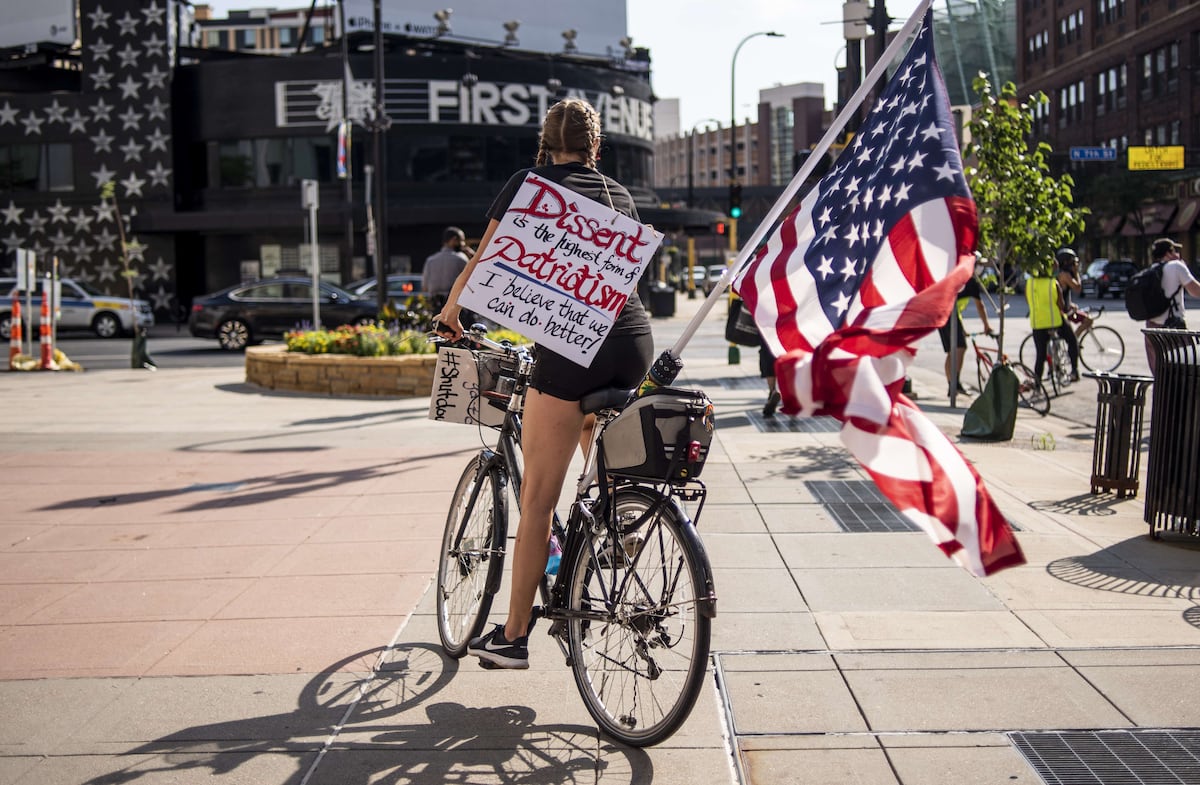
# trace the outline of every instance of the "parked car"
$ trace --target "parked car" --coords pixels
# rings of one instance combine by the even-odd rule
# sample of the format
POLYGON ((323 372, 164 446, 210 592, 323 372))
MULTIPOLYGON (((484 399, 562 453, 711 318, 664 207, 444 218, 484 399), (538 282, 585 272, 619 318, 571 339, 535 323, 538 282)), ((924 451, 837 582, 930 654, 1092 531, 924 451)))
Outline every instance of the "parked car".
POLYGON ((1139 267, 1130 259, 1114 260, 1101 258, 1093 261, 1081 277, 1081 296, 1102 298, 1110 295, 1115 298, 1121 298, 1129 280, 1139 267))
POLYGON ((723 265, 718 267, 710 267, 707 272, 704 282, 704 294, 710 294, 726 271, 726 269, 723 265))
MULTIPOLYGON (((282 277, 242 283, 220 291, 194 298, 189 321, 189 330, 194 337, 215 338, 224 350, 237 351, 268 338, 282 338, 285 333, 306 323, 311 325, 313 313, 312 280, 306 277, 282 277)), ((321 282, 319 300, 321 325, 334 327, 346 324, 371 324, 378 316, 374 299, 360 299, 345 290, 326 282, 321 282)))
MULTIPOLYGON (((392 274, 387 276, 388 299, 395 301, 398 305, 407 303, 411 298, 427 296, 422 289, 422 276, 418 274, 392 274)), ((359 298, 374 299, 378 282, 376 278, 372 277, 350 283, 344 288, 349 292, 359 298)))
MULTIPOLYGON (((61 282, 61 296, 57 329, 61 331, 90 330, 102 338, 112 338, 131 333, 136 325, 147 328, 153 326, 155 321, 150 303, 144 300, 110 296, 88 282, 76 279, 62 278, 61 282)), ((16 289, 16 278, 0 278, 0 336, 5 342, 10 339, 12 302, 17 297, 25 307, 25 292, 16 289)), ((23 313, 22 321, 27 335, 32 335, 36 343, 37 338, 32 329, 39 325, 42 294, 40 284, 30 295, 32 313, 23 313)))

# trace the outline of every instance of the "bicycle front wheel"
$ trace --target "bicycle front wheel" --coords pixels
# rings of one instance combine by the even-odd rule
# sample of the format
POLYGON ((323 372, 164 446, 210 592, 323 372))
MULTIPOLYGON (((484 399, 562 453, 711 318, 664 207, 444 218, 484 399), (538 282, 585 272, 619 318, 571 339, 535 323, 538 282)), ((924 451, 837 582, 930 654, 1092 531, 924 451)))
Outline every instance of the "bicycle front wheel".
POLYGON ((439 559, 436 606, 439 637, 447 654, 455 659, 464 656, 469 640, 479 634, 487 618, 502 570, 507 524, 507 478, 499 466, 487 464, 480 454, 468 464, 457 485, 445 527, 439 559))
POLYGON ((1099 373, 1115 371, 1123 361, 1125 353, 1124 343, 1119 333, 1109 326, 1094 326, 1079 337, 1080 360, 1088 370, 1099 373))
POLYGON ((574 678, 588 711, 605 734, 632 746, 649 746, 667 739, 687 718, 699 694, 707 670, 713 608, 711 581, 707 558, 695 529, 674 504, 657 493, 640 488, 625 488, 615 494, 619 542, 613 543, 605 530, 588 538, 571 562, 569 644, 574 678), (653 509, 653 513, 637 528, 631 528, 653 509))
POLYGON ((1050 412, 1050 400, 1041 381, 1036 378, 1030 368, 1020 363, 1010 366, 1017 375, 1019 384, 1018 388, 1019 404, 1033 410, 1040 415, 1045 416, 1050 412))

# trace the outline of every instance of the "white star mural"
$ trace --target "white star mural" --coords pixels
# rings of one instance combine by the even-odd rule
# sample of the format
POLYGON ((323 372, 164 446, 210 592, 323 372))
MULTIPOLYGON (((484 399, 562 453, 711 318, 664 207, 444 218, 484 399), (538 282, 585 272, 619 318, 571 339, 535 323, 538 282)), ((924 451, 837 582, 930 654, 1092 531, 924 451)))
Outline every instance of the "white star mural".
POLYGON ((92 207, 96 213, 97 222, 101 223, 115 221, 115 216, 116 212, 114 203, 103 201, 98 205, 92 207))
POLYGON ((19 110, 12 107, 8 101, 5 101, 4 106, 0 108, 0 126, 5 125, 16 125, 16 120, 19 110))
POLYGON ((90 137, 92 143, 97 152, 113 152, 111 147, 114 137, 101 130, 98 134, 90 137))
POLYGON ((143 196, 142 192, 142 188, 146 181, 146 179, 138 178, 136 174, 131 173, 128 177, 120 181, 125 190, 125 194, 127 197, 136 195, 140 197, 143 196))
POLYGON ((96 103, 90 108, 93 115, 93 119, 98 122, 102 120, 108 122, 111 118, 111 113, 114 107, 106 102, 102 97, 97 99, 96 103))
POLYGON ((131 105, 124 113, 118 115, 122 122, 122 130, 137 129, 140 127, 140 122, 143 115, 135 111, 131 105))
POLYGON ((121 51, 117 52, 117 56, 121 63, 121 68, 133 68, 136 64, 141 55, 130 43, 126 43, 125 47, 121 51))
POLYGON ((20 224, 20 215, 24 212, 24 208, 17 207, 14 202, 10 199, 8 207, 0 211, 4 216, 5 220, 5 224, 20 224))
POLYGON ((70 133, 86 133, 86 128, 87 118, 81 114, 79 110, 75 109, 72 115, 66 119, 69 126, 70 133))
POLYGON ((111 232, 105 227, 101 232, 97 233, 93 238, 97 245, 97 249, 111 251, 115 249, 115 244, 119 236, 111 232))
POLYGON ((25 134, 28 135, 34 134, 41 135, 41 126, 46 121, 32 112, 20 121, 25 125, 25 134))
POLYGON ((150 104, 146 105, 148 118, 152 120, 158 120, 163 121, 167 120, 166 113, 168 106, 157 97, 155 97, 150 104))
POLYGON ((104 28, 108 27, 108 20, 111 18, 112 14, 104 11, 102 6, 97 6, 96 10, 88 15, 90 21, 93 28, 104 28))
POLYGON ((145 146, 136 142, 131 138, 126 144, 119 147, 125 155, 124 161, 136 160, 141 161, 141 153, 145 146))
POLYGON ((147 138, 150 152, 158 151, 167 152, 167 143, 170 137, 161 130, 156 128, 147 138))
POLYGON ((110 84, 115 74, 109 72, 102 66, 98 66, 93 72, 89 74, 94 83, 94 89, 98 91, 110 89, 110 84))
POLYGON ((123 36, 128 35, 132 36, 136 31, 138 21, 127 11, 124 16, 116 22, 120 30, 119 35, 123 36))
POLYGON ((67 107, 61 105, 56 98, 50 106, 46 108, 47 120, 50 123, 65 123, 67 107))
POLYGON ((100 265, 96 267, 99 282, 110 281, 115 281, 114 275, 117 269, 116 265, 112 263, 109 259, 105 258, 100 265))
POLYGON ((164 18, 166 11, 165 7, 159 7, 155 1, 149 7, 142 9, 142 13, 145 18, 145 22, 147 26, 155 26, 163 24, 164 18))
POLYGON ((148 71, 143 74, 149 88, 164 88, 168 72, 160 70, 156 64, 148 71))
POLYGON ((65 234, 60 227, 53 236, 48 238, 53 245, 53 249, 56 253, 64 251, 69 247, 71 239, 70 236, 65 234))
POLYGON ((103 164, 101 164, 100 168, 92 172, 91 175, 95 180, 97 190, 113 180, 116 173, 103 164))
POLYGON ((157 310, 170 310, 173 295, 166 291, 164 287, 160 285, 157 290, 149 295, 152 301, 152 307, 157 310))
POLYGON ((96 219, 92 215, 88 213, 86 209, 81 207, 72 219, 75 227, 75 231, 82 234, 88 232, 92 223, 96 219))
POLYGON ((149 270, 152 280, 170 280, 171 266, 160 256, 153 264, 149 265, 149 270))
POLYGON ((122 94, 122 98, 126 100, 135 99, 138 97, 141 88, 141 84, 128 75, 125 80, 117 85, 122 94))
POLYGON ((169 168, 164 168, 161 161, 156 163, 155 167, 147 171, 150 178, 151 186, 154 187, 160 186, 165 187, 169 185, 168 181, 172 170, 169 168))
POLYGON ((29 218, 26 220, 26 224, 29 228, 30 234, 33 234, 42 232, 47 222, 47 219, 43 217, 36 211, 32 211, 29 218))
POLYGON ((50 214, 50 223, 65 222, 69 222, 70 218, 70 208, 63 205, 61 199, 57 199, 55 205, 46 208, 50 214))
POLYGON ((103 60, 107 61, 113 47, 102 39, 98 39, 90 48, 90 51, 94 60, 99 61, 103 60))

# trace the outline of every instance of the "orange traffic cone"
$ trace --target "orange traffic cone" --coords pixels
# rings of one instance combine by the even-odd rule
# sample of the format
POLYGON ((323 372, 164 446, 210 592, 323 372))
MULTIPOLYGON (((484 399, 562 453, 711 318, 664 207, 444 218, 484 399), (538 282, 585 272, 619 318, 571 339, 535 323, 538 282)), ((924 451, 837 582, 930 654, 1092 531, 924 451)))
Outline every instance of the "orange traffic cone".
POLYGON ((44 370, 54 370, 53 349, 51 339, 51 333, 50 312, 48 292, 44 291, 40 317, 40 368, 44 370))
POLYGON ((14 370, 15 361, 17 356, 21 355, 22 341, 22 319, 19 299, 14 297, 12 303, 12 310, 10 318, 10 346, 9 369, 14 370))

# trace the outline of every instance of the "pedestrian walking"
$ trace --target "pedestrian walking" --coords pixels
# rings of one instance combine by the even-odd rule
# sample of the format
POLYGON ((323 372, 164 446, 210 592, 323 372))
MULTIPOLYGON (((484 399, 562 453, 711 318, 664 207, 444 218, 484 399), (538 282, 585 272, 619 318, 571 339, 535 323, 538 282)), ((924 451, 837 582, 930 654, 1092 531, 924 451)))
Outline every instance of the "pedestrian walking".
MULTIPOLYGON (((1181 246, 1169 238, 1158 238, 1152 245, 1151 255, 1152 263, 1161 265, 1161 284, 1163 292, 1170 302, 1168 309, 1145 322, 1148 328, 1163 328, 1186 329, 1185 312, 1185 292, 1195 297, 1200 297, 1200 283, 1195 279, 1187 265, 1180 256, 1181 246)), ((1147 338, 1146 343, 1147 357, 1152 375, 1155 369, 1155 355, 1147 338)))
POLYGON ((457 278, 466 267, 469 261, 468 251, 463 230, 454 226, 448 226, 443 233, 443 243, 441 249, 426 259, 422 275, 422 289, 430 299, 432 311, 436 312, 442 308, 457 278))

